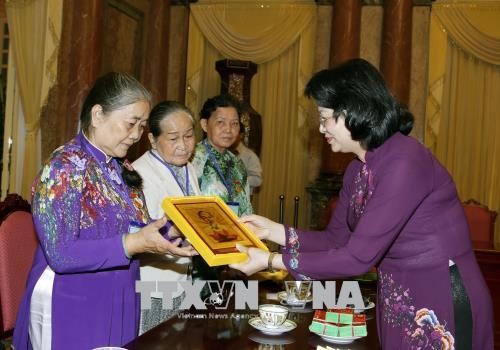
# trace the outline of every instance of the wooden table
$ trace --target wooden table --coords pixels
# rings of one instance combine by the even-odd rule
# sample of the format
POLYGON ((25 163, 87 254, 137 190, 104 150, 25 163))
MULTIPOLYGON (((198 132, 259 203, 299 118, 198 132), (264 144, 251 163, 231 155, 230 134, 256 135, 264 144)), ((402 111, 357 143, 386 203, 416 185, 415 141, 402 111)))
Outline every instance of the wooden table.
MULTIPOLYGON (((313 317, 313 310, 299 310, 291 311, 288 318, 297 323, 297 328, 287 333, 277 336, 267 335, 255 329, 247 323, 250 318, 258 316, 258 310, 241 310, 231 311, 211 309, 213 310, 194 310, 182 313, 172 319, 165 322, 139 337, 124 347, 130 350, 183 349, 215 349, 220 350, 229 349, 234 350, 257 349, 261 350, 282 349, 316 349, 317 345, 330 346, 336 349, 371 350, 380 349, 376 328, 375 315, 375 309, 371 309, 367 313, 368 336, 357 340, 348 345, 341 345, 329 343, 309 331, 308 327, 313 317)), ((277 300, 270 300, 260 299, 262 303, 277 303, 277 300)))
MULTIPOLYGON (((279 336, 268 336, 252 328, 248 323, 248 319, 258 315, 258 310, 248 310, 244 312, 224 311, 215 312, 211 311, 197 311, 185 312, 142 335, 124 347, 130 350, 182 349, 215 349, 219 350, 230 349, 315 349, 317 345, 330 346, 336 349, 379 349, 374 309, 367 313, 368 336, 355 341, 348 345, 329 344, 308 330, 312 317, 312 312, 290 312, 289 318, 298 324, 297 328, 290 332, 279 336)), ((495 318, 495 349, 500 350, 500 246, 492 243, 473 242, 474 251, 481 270, 492 295, 495 318)), ((367 288, 362 286, 364 296, 367 291, 374 293, 372 285, 367 288)), ((263 298, 261 302, 273 302, 263 298)))

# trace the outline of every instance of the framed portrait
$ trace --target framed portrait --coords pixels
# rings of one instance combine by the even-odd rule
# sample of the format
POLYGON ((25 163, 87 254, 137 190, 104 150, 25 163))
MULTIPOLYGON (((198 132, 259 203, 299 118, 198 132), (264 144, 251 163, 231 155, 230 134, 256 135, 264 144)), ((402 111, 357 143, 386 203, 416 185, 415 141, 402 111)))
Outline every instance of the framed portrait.
POLYGON ((243 224, 238 222, 238 218, 225 202, 217 196, 189 196, 185 197, 168 197, 163 200, 162 207, 169 219, 171 219, 188 240, 210 266, 215 266, 241 262, 247 260, 247 254, 237 251, 236 244, 268 250, 265 244, 251 231, 243 224))

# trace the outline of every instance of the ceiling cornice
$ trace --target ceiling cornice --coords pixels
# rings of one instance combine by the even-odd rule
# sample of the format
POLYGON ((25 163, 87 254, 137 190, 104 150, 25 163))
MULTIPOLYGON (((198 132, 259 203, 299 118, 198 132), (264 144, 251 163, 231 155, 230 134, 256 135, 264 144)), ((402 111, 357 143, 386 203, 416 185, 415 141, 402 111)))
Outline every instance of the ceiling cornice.
MULTIPOLYGON (((412 0, 414 6, 430 6, 431 4, 434 0, 412 0)), ((383 5, 384 1, 382 0, 359 0, 361 1, 363 5, 383 5)), ((335 3, 335 0, 315 0, 318 5, 331 5, 335 3)))
MULTIPOLYGON (((176 6, 189 6, 189 4, 198 2, 198 0, 171 0, 171 5, 176 6)), ((412 0, 414 6, 429 6, 436 0, 412 0)), ((361 1, 363 5, 383 5, 384 1, 382 0, 358 0, 361 1)), ((336 0, 315 0, 318 5, 332 5, 334 4, 336 0)))

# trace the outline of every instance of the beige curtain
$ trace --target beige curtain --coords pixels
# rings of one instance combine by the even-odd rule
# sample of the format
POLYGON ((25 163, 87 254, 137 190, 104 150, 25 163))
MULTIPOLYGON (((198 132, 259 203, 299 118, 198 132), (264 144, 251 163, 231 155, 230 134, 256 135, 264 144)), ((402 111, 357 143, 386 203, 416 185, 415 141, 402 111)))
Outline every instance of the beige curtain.
POLYGON ((38 156, 40 153, 38 149, 39 141, 40 115, 44 65, 45 38, 47 18, 47 0, 24 0, 14 1, 6 1, 6 8, 12 49, 14 53, 17 81, 20 93, 26 128, 23 178, 21 195, 25 198, 30 198, 30 190, 31 184, 38 170, 40 161, 38 156))
POLYGON ((220 78, 215 69, 215 62, 219 59, 226 58, 252 61, 258 64, 258 71, 251 83, 251 105, 262 115, 263 133, 261 160, 264 172, 264 181, 254 201, 258 213, 276 220, 278 216, 279 195, 284 194, 286 198, 285 223, 293 224, 293 197, 300 196, 299 225, 304 225, 307 219, 307 199, 305 188, 307 177, 307 140, 309 120, 311 111, 310 102, 302 97, 304 85, 312 74, 314 47, 316 6, 313 1, 268 1, 263 5, 254 2, 236 1, 202 1, 191 6, 187 71, 187 81, 186 104, 197 113, 206 99, 220 92, 220 78))
MULTIPOLYGON (((452 174, 462 200, 473 198, 495 210, 500 211, 500 131, 500 124, 498 120, 500 105, 500 28, 497 23, 500 16, 500 1, 447 2, 439 1, 432 6, 429 75, 429 91, 426 120, 426 143, 452 174)), ((496 223, 496 242, 500 241, 500 223, 496 223)))
POLYGON ((202 4, 192 6, 192 15, 201 28, 206 39, 224 56, 229 58, 252 61, 259 64, 272 60, 287 49, 300 35, 306 26, 310 24, 313 13, 310 1, 269 1, 265 4, 253 1, 242 2, 232 1, 223 2, 219 1, 201 1, 202 4))

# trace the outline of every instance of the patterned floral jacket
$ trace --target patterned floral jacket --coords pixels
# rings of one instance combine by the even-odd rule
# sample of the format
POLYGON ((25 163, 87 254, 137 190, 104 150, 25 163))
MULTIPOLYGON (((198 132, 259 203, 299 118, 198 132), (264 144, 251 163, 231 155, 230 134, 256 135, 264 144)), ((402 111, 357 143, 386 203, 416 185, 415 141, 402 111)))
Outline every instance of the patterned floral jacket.
POLYGON ((240 158, 229 151, 226 151, 222 154, 213 148, 206 140, 198 142, 192 162, 198 176, 198 180, 202 194, 207 195, 218 195, 226 202, 237 202, 239 205, 238 212, 238 216, 250 214, 253 212, 250 200, 250 190, 247 178, 247 173, 244 165, 240 158), (224 180, 223 179, 218 170, 223 174, 224 180), (216 160, 216 164, 211 160, 216 160))

